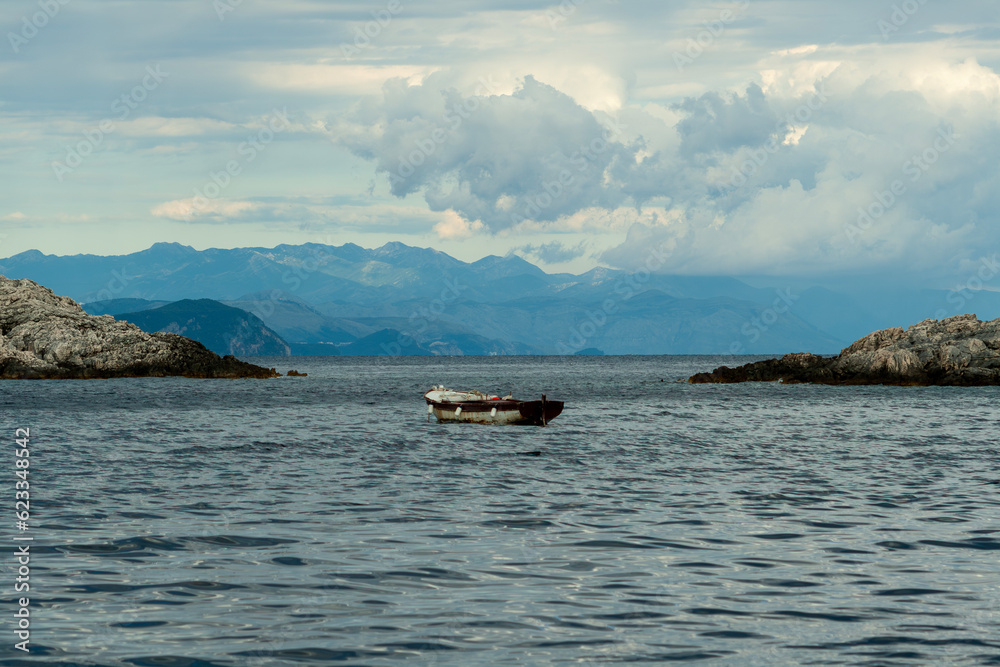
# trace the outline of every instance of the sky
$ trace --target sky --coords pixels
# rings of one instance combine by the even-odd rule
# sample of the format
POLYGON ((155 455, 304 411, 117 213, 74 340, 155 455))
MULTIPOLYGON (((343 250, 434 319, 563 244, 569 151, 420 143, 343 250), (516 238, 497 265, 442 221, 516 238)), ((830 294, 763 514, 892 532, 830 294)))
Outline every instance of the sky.
POLYGON ((582 272, 596 266, 683 274, 913 284, 946 287, 994 267, 1000 244, 1000 16, 995 1, 745 0, 718 3, 658 0, 471 1, 376 0, 369 2, 226 0, 3 0, 0 11, 0 258, 34 248, 50 254, 125 254, 166 240, 201 248, 349 242, 372 248, 391 241, 436 248, 468 262, 490 254, 518 254, 550 271, 582 272))

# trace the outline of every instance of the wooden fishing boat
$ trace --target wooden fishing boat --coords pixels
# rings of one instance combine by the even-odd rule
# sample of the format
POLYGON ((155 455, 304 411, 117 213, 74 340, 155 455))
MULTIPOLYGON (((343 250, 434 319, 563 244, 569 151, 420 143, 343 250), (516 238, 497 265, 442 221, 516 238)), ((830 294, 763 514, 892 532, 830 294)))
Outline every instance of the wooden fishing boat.
POLYGON ((465 422, 489 424, 503 424, 546 425, 563 411, 564 403, 560 401, 551 401, 543 394, 541 400, 529 401, 517 400, 509 396, 502 397, 484 394, 478 391, 455 391, 439 385, 423 394, 428 406, 428 416, 433 415, 441 422, 465 422))

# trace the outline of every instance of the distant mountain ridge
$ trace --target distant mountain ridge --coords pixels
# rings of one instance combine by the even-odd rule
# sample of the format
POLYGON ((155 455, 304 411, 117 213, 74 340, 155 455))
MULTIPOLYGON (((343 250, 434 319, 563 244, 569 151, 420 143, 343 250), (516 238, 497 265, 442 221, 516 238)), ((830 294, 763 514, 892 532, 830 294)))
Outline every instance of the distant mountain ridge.
MULTIPOLYGON (((849 341, 882 327, 917 322, 949 307, 947 291, 917 290, 902 292, 841 293, 817 288, 796 292, 753 287, 734 278, 636 274, 600 267, 580 275, 549 274, 518 256, 490 256, 466 263, 440 251, 393 242, 374 249, 316 244, 198 250, 177 243, 157 243, 145 251, 119 256, 52 256, 31 250, 0 261, 0 274, 31 279, 87 304, 88 310, 112 309, 121 314, 121 299, 134 299, 131 313, 183 300, 211 299, 255 315, 296 353, 326 352, 376 354, 396 354, 391 335, 414 341, 404 353, 491 354, 529 353, 570 354, 595 347, 609 354, 767 354, 799 351, 834 354, 849 341)), ((983 291, 975 295, 975 306, 986 316, 1000 316, 1000 295, 983 291)))
POLYGON ((134 312, 118 313, 114 314, 115 319, 127 321, 150 333, 156 332, 173 333, 196 340, 220 356, 291 356, 290 346, 277 334, 266 326, 259 318, 243 310, 231 307, 209 299, 193 300, 183 300, 134 312))

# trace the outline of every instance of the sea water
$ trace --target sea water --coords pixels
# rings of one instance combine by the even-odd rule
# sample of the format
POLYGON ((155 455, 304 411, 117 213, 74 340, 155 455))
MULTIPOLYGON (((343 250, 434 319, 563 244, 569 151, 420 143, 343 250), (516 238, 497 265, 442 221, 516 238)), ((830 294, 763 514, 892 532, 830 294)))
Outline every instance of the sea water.
POLYGON ((5 381, 0 406, 5 436, 9 516, 0 535, 6 553, 2 664, 207 666, 218 665, 403 664, 494 665, 677 662, 728 665, 829 665, 1000 664, 1000 446, 996 388, 833 387, 777 384, 691 385, 677 380, 733 359, 704 357, 265 358, 265 365, 308 372, 308 377, 267 380, 140 379, 75 381, 5 381), (565 411, 546 428, 429 423, 421 393, 435 385, 565 401, 565 411), (15 586, 17 537, 30 536, 30 653, 16 650, 15 586), (18 532, 13 521, 16 428, 30 428, 30 527, 18 532))

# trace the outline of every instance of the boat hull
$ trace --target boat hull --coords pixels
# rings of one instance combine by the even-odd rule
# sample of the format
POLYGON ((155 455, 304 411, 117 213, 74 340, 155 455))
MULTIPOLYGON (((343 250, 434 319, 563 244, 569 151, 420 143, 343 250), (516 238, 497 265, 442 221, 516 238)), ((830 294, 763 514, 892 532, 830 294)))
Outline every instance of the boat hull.
POLYGON ((530 401, 506 400, 450 402, 427 399, 429 410, 441 423, 454 422, 513 425, 545 425, 562 412, 564 403, 560 401, 530 401))

